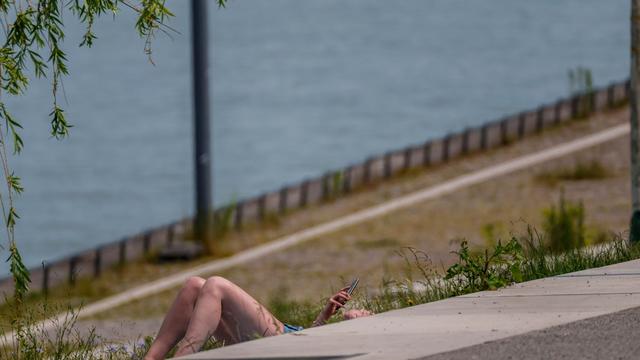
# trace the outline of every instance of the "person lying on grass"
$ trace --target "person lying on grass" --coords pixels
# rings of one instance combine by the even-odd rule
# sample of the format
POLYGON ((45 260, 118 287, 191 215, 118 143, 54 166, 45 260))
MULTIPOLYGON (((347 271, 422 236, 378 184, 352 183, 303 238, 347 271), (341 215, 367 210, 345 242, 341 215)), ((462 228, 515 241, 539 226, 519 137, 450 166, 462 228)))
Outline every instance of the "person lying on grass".
MULTIPOLYGON (((145 356, 145 360, 164 359, 167 353, 177 344, 176 357, 198 352, 211 336, 225 344, 232 344, 262 336, 272 336, 301 330, 301 327, 285 324, 278 320, 262 305, 242 289, 225 278, 214 276, 206 280, 199 277, 192 277, 187 280, 174 301, 164 320, 156 337, 145 356)), ((331 297, 312 325, 319 326, 324 324, 351 298, 346 287, 331 297)), ((345 311, 343 315, 345 320, 372 315, 372 313, 363 309, 345 311)))

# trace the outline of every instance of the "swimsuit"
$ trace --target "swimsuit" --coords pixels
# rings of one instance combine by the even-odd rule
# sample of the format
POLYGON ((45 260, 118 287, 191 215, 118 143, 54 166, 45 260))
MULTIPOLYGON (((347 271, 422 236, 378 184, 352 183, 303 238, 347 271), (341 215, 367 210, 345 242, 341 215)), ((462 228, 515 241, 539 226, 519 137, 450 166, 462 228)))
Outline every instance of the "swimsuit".
POLYGON ((304 328, 301 326, 297 326, 284 323, 284 334, 291 333, 303 330, 304 328))

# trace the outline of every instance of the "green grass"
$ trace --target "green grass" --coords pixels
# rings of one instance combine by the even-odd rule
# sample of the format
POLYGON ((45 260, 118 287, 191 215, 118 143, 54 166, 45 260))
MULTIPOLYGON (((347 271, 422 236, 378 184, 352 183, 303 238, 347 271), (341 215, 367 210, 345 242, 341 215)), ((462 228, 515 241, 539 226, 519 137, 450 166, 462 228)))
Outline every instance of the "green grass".
MULTIPOLYGON (((524 234, 513 236, 506 242, 497 241, 485 248, 471 248, 466 241, 462 241, 456 254, 458 259, 452 266, 438 270, 433 267, 427 253, 407 247, 404 252, 407 268, 405 278, 385 280, 376 293, 368 293, 365 288, 357 293, 350 306, 366 308, 377 313, 430 302, 479 291, 496 289, 514 283, 532 280, 631 260, 640 258, 640 246, 630 244, 621 236, 615 236, 612 241, 606 242, 596 247, 583 247, 584 242, 567 241, 576 233, 562 230, 584 220, 584 211, 575 214, 568 210, 572 205, 562 201, 554 208, 556 220, 562 212, 568 219, 553 222, 541 233, 530 226, 524 234), (560 252, 554 243, 558 241, 569 245, 560 252)), ((69 315, 67 320, 57 325, 56 336, 45 336, 43 330, 32 326, 46 314, 58 314, 61 306, 54 308, 45 304, 39 308, 14 305, 11 315, 13 329, 19 333, 18 342, 8 343, 0 341, 0 358, 26 360, 46 358, 55 359, 141 359, 152 339, 148 338, 122 346, 110 346, 95 350, 103 342, 93 333, 81 335, 75 331, 76 314, 71 308, 65 309, 69 315)), ((268 307, 275 316, 284 322, 309 327, 323 306, 327 299, 321 299, 317 302, 297 302, 288 298, 286 289, 281 289, 271 296, 268 307)), ((390 238, 362 242, 364 247, 380 247, 397 246, 396 242, 390 238)), ((209 349, 223 345, 210 340, 204 348, 209 349)), ((487 227, 485 235, 492 234, 495 229, 487 227)), ((340 316, 335 316, 331 322, 339 321, 340 316)))
POLYGON ((400 242, 398 240, 391 238, 380 238, 382 239, 366 240, 359 240, 356 242, 356 246, 361 249, 387 248, 397 248, 401 246, 400 242))
POLYGON ((540 173, 536 176, 536 180, 549 186, 554 186, 563 181, 599 180, 612 176, 609 170, 597 160, 593 160, 587 163, 580 163, 576 164, 571 168, 567 168, 552 170, 540 173))

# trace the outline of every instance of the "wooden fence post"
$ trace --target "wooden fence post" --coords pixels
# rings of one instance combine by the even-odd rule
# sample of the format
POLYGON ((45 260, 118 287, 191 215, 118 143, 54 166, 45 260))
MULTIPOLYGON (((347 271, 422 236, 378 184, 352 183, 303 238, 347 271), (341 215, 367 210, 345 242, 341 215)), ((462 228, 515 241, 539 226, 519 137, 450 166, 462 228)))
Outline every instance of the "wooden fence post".
POLYGON ((288 198, 288 186, 284 186, 279 192, 279 213, 283 215, 286 211, 288 198))
POLYGON ((368 185, 371 181, 371 167, 373 162, 371 157, 370 157, 365 160, 363 172, 363 183, 368 185))
MULTIPOLYGON (((172 244, 173 246, 173 241, 175 237, 175 232, 173 228, 173 225, 169 225, 168 227, 167 225, 167 245, 171 246, 172 244)), ((195 228, 196 227, 192 228, 195 229, 195 228)), ((194 220, 195 222, 195 219, 194 220)))
POLYGON ((351 190, 351 175, 353 167, 349 165, 343 172, 343 178, 342 189, 345 194, 350 192, 351 190))
POLYGON ((525 124, 526 118, 526 113, 523 112, 519 114, 518 119, 518 138, 520 139, 524 138, 525 132, 525 128, 526 122, 525 124))
POLYGON ((258 212, 258 217, 259 221, 263 221, 265 219, 266 211, 266 194, 262 194, 258 199, 258 212))
POLYGON ((126 239, 122 239, 119 243, 119 265, 122 266, 125 264, 126 258, 126 243, 127 243, 126 239))
POLYGON ((234 225, 236 230, 240 230, 242 228, 243 222, 243 215, 244 201, 241 201, 236 204, 235 214, 234 219, 234 225))
POLYGON ((449 159, 450 145, 451 140, 451 136, 452 135, 448 134, 444 137, 442 144, 442 152, 441 157, 442 163, 446 163, 449 159))
POLYGON ((543 108, 542 106, 538 108, 536 114, 536 132, 540 133, 543 129, 544 113, 544 106, 543 108))
POLYGON ((407 147, 404 152, 403 165, 403 171, 405 171, 405 172, 409 170, 411 166, 413 149, 411 147, 407 147))
POLYGON ((49 286, 50 265, 43 263, 43 275, 42 292, 46 295, 48 294, 49 286))
POLYGON ((506 145, 508 144, 507 127, 507 123, 506 118, 500 121, 501 139, 501 143, 502 145, 506 145))
POLYGON ((69 265, 68 282, 71 286, 75 285, 76 276, 77 268, 77 263, 78 259, 77 256, 72 256, 69 260, 69 265))
POLYGON ((423 167, 427 167, 431 165, 431 155, 432 141, 427 141, 423 146, 423 167))
POLYGON ((391 177, 391 154, 392 153, 388 152, 384 155, 384 177, 387 179, 391 177))
POLYGON ((631 89, 630 80, 628 79, 624 84, 624 96, 625 100, 629 100, 631 96, 631 89))
POLYGON ((325 173, 322 178, 322 197, 324 200, 328 200, 330 196, 330 188, 329 190, 330 183, 329 185, 330 177, 330 173, 325 173))
POLYGON ((614 94, 615 88, 615 84, 610 84, 607 88, 607 104, 608 108, 613 108, 615 104, 615 98, 614 100, 615 92, 614 94))
POLYGON ((143 251, 144 255, 148 255, 150 251, 150 245, 151 235, 151 231, 148 231, 144 233, 143 238, 143 251))
POLYGON ((554 113, 554 124, 559 124, 561 119, 561 115, 562 107, 564 102, 562 100, 558 100, 555 104, 554 113))
POLYGON ((488 134, 488 124, 485 124, 481 126, 481 130, 480 147, 481 150, 486 150, 488 146, 488 138, 487 140, 488 134))
POLYGON ((468 127, 464 129, 462 140, 461 153, 464 155, 468 154, 469 144, 469 135, 470 131, 468 127))
POLYGON ((94 278, 96 278, 100 277, 101 273, 101 267, 102 247, 97 247, 95 250, 94 260, 93 267, 94 278))
POLYGON ((299 207, 303 208, 307 205, 308 201, 309 184, 309 180, 304 180, 306 181, 303 181, 300 188, 299 207))
POLYGON ((579 95, 576 95, 571 98, 571 119, 576 119, 578 116, 579 109, 580 97, 579 95))

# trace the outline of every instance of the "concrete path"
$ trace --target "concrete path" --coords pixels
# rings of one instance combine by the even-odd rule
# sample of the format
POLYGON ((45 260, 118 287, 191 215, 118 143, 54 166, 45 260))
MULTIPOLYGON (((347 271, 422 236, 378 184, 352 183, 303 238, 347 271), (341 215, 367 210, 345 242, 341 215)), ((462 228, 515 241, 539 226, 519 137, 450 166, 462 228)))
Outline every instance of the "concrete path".
POLYGON ((562 359, 567 360, 599 360, 604 359, 627 360, 637 360, 640 356, 640 342, 637 337, 640 332, 640 307, 558 326, 469 347, 462 349, 425 357, 421 360, 532 360, 562 359))
MULTIPOLYGON (((296 333, 261 339, 193 355, 183 359, 363 359, 414 359, 451 351, 590 318, 640 306, 640 260, 524 283, 496 291, 486 291, 363 318, 306 330, 296 333)), ((436 359, 447 359, 446 353, 436 359)))

